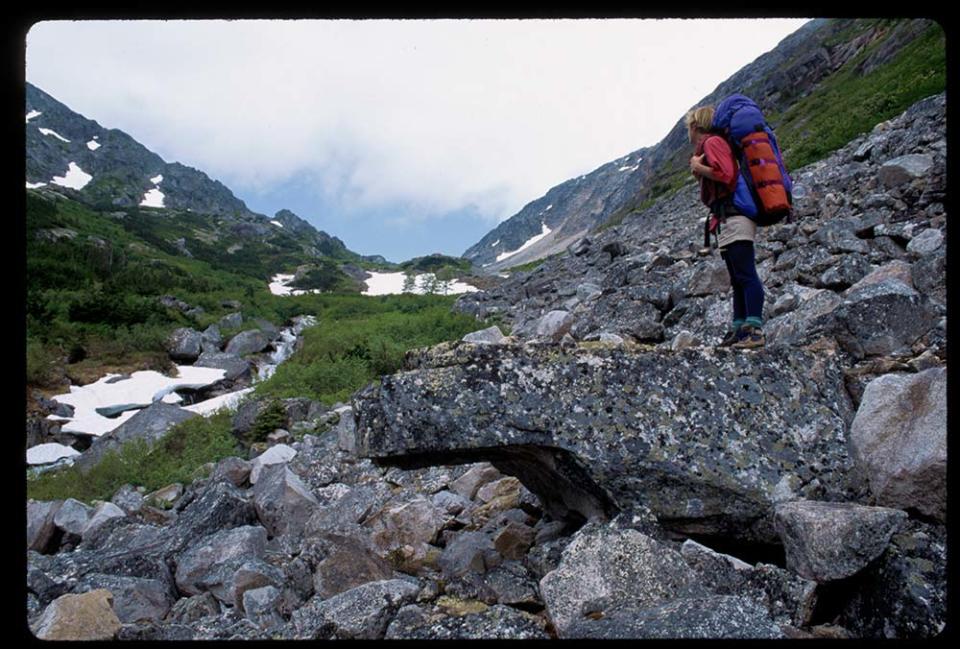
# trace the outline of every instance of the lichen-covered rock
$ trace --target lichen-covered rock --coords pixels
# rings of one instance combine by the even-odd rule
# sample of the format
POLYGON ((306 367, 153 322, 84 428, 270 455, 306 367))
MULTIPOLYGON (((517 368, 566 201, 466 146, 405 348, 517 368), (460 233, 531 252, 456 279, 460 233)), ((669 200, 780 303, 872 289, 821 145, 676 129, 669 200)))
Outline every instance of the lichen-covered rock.
POLYGON ((894 279, 888 279, 848 292, 845 300, 833 311, 837 324, 834 334, 842 347, 857 357, 886 355, 909 347, 937 324, 937 317, 930 304, 917 291, 894 279))
POLYGON ((421 356, 420 369, 384 377, 380 386, 371 386, 355 397, 358 453, 381 462, 409 466, 486 459, 505 472, 517 476, 555 519, 576 513, 583 518, 603 517, 636 502, 646 504, 667 526, 774 541, 771 503, 790 498, 845 500, 857 497, 860 487, 852 477, 845 432, 853 413, 835 357, 782 347, 745 355, 732 350, 692 349, 676 353, 668 351, 582 350, 564 353, 555 348, 478 347, 460 343, 439 348, 434 368, 421 356))
POLYGON ((338 594, 368 583, 388 580, 393 577, 393 569, 390 563, 373 550, 366 538, 362 537, 333 534, 325 534, 323 538, 323 558, 316 566, 313 576, 313 592, 322 599, 328 599, 338 594))
POLYGON ((72 498, 69 498, 64 501, 54 516, 54 523, 57 527, 65 532, 78 536, 82 535, 93 513, 93 508, 72 498))
POLYGON ((416 605, 409 605, 401 608, 385 633, 385 639, 402 640, 512 640, 546 639, 550 637, 546 632, 542 621, 529 614, 504 605, 487 606, 481 611, 466 613, 462 615, 446 615, 442 611, 428 610, 416 605))
POLYGON ((832 581, 848 577, 860 571, 884 552, 892 535, 903 525, 907 518, 906 512, 898 510, 845 503, 794 501, 780 504, 776 508, 776 527, 784 546, 788 568, 805 578, 820 582, 832 581))
POLYGON ((618 606, 644 609, 672 599, 709 595, 698 576, 678 552, 634 530, 614 530, 604 526, 592 524, 581 529, 564 551, 560 565, 541 580, 540 590, 551 619, 560 637, 569 637, 568 633, 585 615, 600 613, 618 606))
POLYGON ((775 639, 784 637, 782 631, 770 618, 765 608, 750 598, 731 596, 709 596, 671 600, 645 608, 621 605, 595 620, 588 618, 578 620, 567 629, 564 638, 630 639, 775 639))
POLYGON ((947 622, 946 598, 947 594, 947 550, 945 530, 942 526, 934 526, 911 520, 903 530, 893 535, 890 543, 879 559, 862 573, 859 587, 843 611, 840 622, 860 637, 912 639, 935 637, 943 631, 947 622))
POLYGON ((225 480, 238 487, 241 487, 248 482, 252 467, 250 462, 238 457, 229 457, 221 460, 217 463, 210 477, 212 481, 225 480))
POLYGON ((255 486, 263 469, 270 465, 287 463, 295 457, 298 452, 293 448, 285 444, 278 444, 271 447, 253 459, 251 463, 251 472, 249 478, 249 482, 255 486))
POLYGON ((946 367, 928 369, 918 374, 889 374, 876 378, 867 385, 850 431, 851 445, 855 459, 862 465, 877 503, 884 506, 915 510, 943 521, 946 516, 946 489, 947 439, 946 416, 947 412, 946 367))

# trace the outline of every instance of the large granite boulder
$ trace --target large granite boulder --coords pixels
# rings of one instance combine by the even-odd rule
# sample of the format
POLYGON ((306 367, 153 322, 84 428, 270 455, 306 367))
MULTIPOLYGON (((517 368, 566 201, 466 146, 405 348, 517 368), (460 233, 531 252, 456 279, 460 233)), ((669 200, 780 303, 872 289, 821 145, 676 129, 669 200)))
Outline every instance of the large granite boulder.
POLYGON ((108 590, 113 595, 113 610, 122 624, 129 624, 147 621, 159 621, 164 619, 176 599, 167 582, 155 579, 96 573, 90 573, 81 579, 76 591, 85 592, 100 589, 108 590))
POLYGON ((188 595, 197 595, 203 591, 199 584, 208 573, 220 565, 237 558, 259 558, 263 556, 267 540, 267 533, 264 528, 257 526, 243 526, 217 532, 209 536, 196 540, 194 546, 176 557, 176 566, 175 577, 178 589, 188 595))
POLYGON ((849 500, 861 496, 847 447, 846 430, 853 413, 835 357, 787 348, 768 349, 752 354, 707 349, 631 352, 617 349, 560 351, 557 347, 477 346, 456 342, 411 357, 414 370, 383 377, 380 386, 370 386, 355 398, 358 453, 382 463, 408 467, 488 460, 505 473, 517 476, 555 518, 603 518, 635 502, 648 505, 665 525, 684 530, 777 542, 772 523, 772 504, 788 499, 849 500))
POLYGON ((310 516, 319 503, 302 480, 283 463, 267 465, 263 468, 253 491, 253 500, 260 520, 273 537, 283 534, 297 535, 302 532, 310 516))
POLYGON ((941 366, 915 374, 889 374, 876 378, 867 385, 850 431, 851 445, 855 459, 863 465, 872 491, 879 505, 904 509, 912 509, 944 521, 946 516, 947 413, 946 368, 941 366))
POLYGON ((56 516, 65 501, 37 501, 29 499, 26 506, 27 522, 27 532, 26 537, 27 550, 33 550, 42 553, 57 549, 53 545, 58 544, 58 527, 55 523, 56 516))
POLYGON ((314 597, 306 605, 294 612, 288 626, 287 637, 294 639, 382 639, 392 618, 401 607, 414 601, 420 589, 417 584, 397 579, 369 583, 325 599, 314 597))

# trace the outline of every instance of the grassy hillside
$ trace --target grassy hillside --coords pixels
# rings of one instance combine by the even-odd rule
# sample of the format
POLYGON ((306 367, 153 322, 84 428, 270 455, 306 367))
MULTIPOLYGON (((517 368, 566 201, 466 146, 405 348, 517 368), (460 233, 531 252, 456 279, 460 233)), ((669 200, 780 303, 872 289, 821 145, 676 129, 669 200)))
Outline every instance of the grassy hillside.
POLYGON ((52 197, 49 193, 27 191, 26 208, 27 293, 26 298, 28 387, 63 386, 67 377, 83 383, 110 369, 163 369, 169 367, 163 347, 164 338, 176 327, 205 328, 236 309, 222 304, 229 301, 240 302, 245 317, 261 317, 278 324, 299 313, 310 313, 302 299, 272 296, 267 289, 267 278, 277 262, 266 262, 267 255, 241 254, 229 256, 213 244, 200 245, 188 238, 194 258, 182 256, 168 240, 185 231, 208 232, 201 217, 190 213, 164 216, 130 210, 124 215, 98 212, 69 199, 52 197), (203 310, 193 316, 162 306, 158 298, 167 294, 203 310))

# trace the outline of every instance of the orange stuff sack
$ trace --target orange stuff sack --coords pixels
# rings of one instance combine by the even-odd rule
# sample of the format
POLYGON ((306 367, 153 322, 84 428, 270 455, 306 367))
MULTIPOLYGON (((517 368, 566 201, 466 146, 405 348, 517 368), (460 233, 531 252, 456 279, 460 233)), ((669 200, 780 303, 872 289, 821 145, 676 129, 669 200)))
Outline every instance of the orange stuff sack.
POLYGON ((767 215, 774 215, 788 213, 791 207, 780 166, 768 135, 763 131, 759 131, 748 134, 740 142, 743 158, 749 171, 757 198, 761 204, 760 209, 767 215))

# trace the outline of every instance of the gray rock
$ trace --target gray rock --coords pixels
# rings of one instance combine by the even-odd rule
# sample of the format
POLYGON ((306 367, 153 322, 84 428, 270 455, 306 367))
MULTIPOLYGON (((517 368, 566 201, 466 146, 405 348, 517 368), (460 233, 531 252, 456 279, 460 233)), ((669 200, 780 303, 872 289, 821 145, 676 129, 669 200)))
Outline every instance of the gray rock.
POLYGON ((481 487, 502 477, 502 475, 498 470, 488 463, 480 463, 473 466, 466 472, 450 484, 450 490, 468 499, 474 499, 477 493, 481 487))
POLYGON ((730 278, 724 262, 720 260, 697 266, 695 271, 686 286, 685 294, 689 296, 703 296, 726 292, 730 287, 730 278))
POLYGON ((439 559, 438 564, 444 575, 449 578, 459 577, 471 572, 482 573, 499 563, 499 558, 489 534, 479 531, 469 531, 458 534, 453 541, 447 543, 439 559))
POLYGON ((278 626, 284 622, 279 612, 279 606, 281 598, 281 592, 273 586, 265 586, 259 588, 251 589, 244 592, 243 597, 243 607, 246 617, 262 628, 270 628, 278 626))
POLYGON ((107 590, 113 595, 113 610, 122 624, 130 624, 145 621, 160 621, 164 619, 174 602, 174 598, 168 583, 160 580, 134 577, 91 573, 81 579, 74 592, 86 592, 103 588, 107 590))
POLYGON ((584 283, 577 286, 577 298, 582 302, 589 302, 598 299, 602 294, 602 290, 600 286, 592 283, 584 283))
POLYGON ((262 559, 238 557, 215 565, 198 580, 197 587, 210 592, 223 603, 236 609, 242 610, 244 592, 266 586, 282 587, 284 580, 284 575, 280 569, 262 559))
POLYGON ((62 504, 54 516, 54 523, 57 527, 65 532, 78 536, 82 535, 83 531, 86 527, 93 513, 93 508, 72 498, 68 498, 62 504))
POLYGON ((736 595, 750 597, 765 607, 774 621, 780 624, 788 624, 799 627, 809 625, 817 601, 816 592, 816 582, 799 577, 774 565, 760 563, 754 566, 740 560, 735 557, 717 552, 707 547, 688 539, 681 547, 681 554, 691 566, 703 579, 706 586, 717 595, 736 595))
POLYGON ((384 637, 387 627, 395 614, 401 607, 414 601, 419 591, 419 586, 404 580, 388 580, 366 584, 323 600, 315 597, 306 605, 293 613, 288 627, 287 636, 294 639, 380 639, 384 637))
POLYGON ((202 335, 193 329, 189 328, 178 328, 172 332, 166 341, 166 348, 170 357, 174 360, 179 361, 192 362, 197 359, 201 352, 202 335))
POLYGON ((56 549, 52 547, 57 530, 54 520, 59 509, 64 501, 37 501, 30 499, 27 502, 27 550, 32 550, 43 553, 56 549))
POLYGON ((193 366, 221 369, 226 371, 224 379, 230 381, 242 380, 251 376, 252 372, 252 365, 249 361, 242 359, 237 354, 226 353, 215 351, 204 351, 197 359, 193 366))
POLYGON ((354 456, 356 451, 355 444, 355 421, 352 407, 348 406, 337 410, 340 418, 336 426, 336 431, 339 449, 354 456))
POLYGON ((928 228, 916 235, 908 244, 906 248, 908 252, 921 256, 929 255, 941 248, 945 242, 945 238, 943 232, 936 228, 928 228))
POLYGON ((195 495, 189 493, 177 503, 179 514, 167 533, 165 551, 167 555, 176 555, 188 547, 193 547, 199 538, 237 527, 258 524, 258 518, 254 507, 235 486, 224 482, 214 482, 195 495))
POLYGON ((508 560, 493 569, 484 576, 484 580, 496 594, 497 601, 501 604, 532 610, 542 608, 543 604, 539 596, 538 580, 535 574, 521 562, 508 560))
POLYGON ((256 484, 263 469, 269 465, 284 464, 288 462, 296 456, 297 451, 288 445, 283 444, 279 444, 269 448, 263 453, 254 458, 251 463, 251 472, 249 478, 250 483, 254 485, 256 484))
POLYGON ((223 317, 218 321, 217 326, 221 329, 231 330, 232 329, 237 329, 241 327, 243 323, 243 316, 239 313, 232 313, 223 317))
POLYGON ((845 300, 834 312, 837 324, 834 330, 836 338, 843 348, 857 357, 886 355, 913 344, 919 338, 936 325, 937 317, 927 301, 915 290, 896 280, 889 279, 849 292, 845 300))
POLYGON ((320 599, 328 599, 336 595, 368 583, 388 580, 393 577, 393 567, 374 551, 364 537, 333 534, 325 534, 323 538, 325 557, 317 564, 313 577, 313 591, 320 599))
POLYGON ((573 315, 566 311, 559 310, 555 310, 547 313, 537 321, 535 329, 535 335, 540 338, 555 341, 559 341, 565 334, 569 332, 574 320, 573 315))
POLYGON ((682 597, 694 597, 708 595, 699 578, 678 552, 634 530, 613 530, 604 526, 590 524, 581 529, 564 551, 560 565, 541 580, 539 589, 559 636, 566 638, 584 614, 601 612, 619 605, 642 609, 682 597))
POLYGON ((126 513, 122 509, 110 502, 100 502, 92 511, 88 520, 82 529, 81 535, 93 534, 96 530, 105 525, 112 519, 126 517, 126 513))
POLYGON ((256 526, 243 526, 217 532, 202 539, 195 540, 195 546, 176 557, 175 581, 180 591, 189 595, 198 595, 204 590, 200 586, 203 579, 215 568, 236 558, 259 558, 263 556, 267 540, 267 532, 264 528, 256 526))
POLYGON ((493 326, 488 328, 466 334, 462 339, 463 341, 478 344, 499 344, 503 341, 505 337, 498 326, 493 326))
POLYGON ((113 597, 109 591, 101 589, 79 594, 68 594, 62 596, 50 604, 31 628, 34 635, 42 640, 113 640, 122 625, 112 609, 113 597))
POLYGON ((258 330, 247 330, 239 333, 228 341, 225 350, 225 354, 240 356, 240 357, 261 352, 267 348, 270 344, 269 338, 262 332, 258 330))
POLYGON ((229 457, 221 460, 217 463, 210 477, 214 481, 221 480, 225 480, 238 487, 245 485, 248 481, 252 469, 252 465, 249 461, 236 457, 229 457))
POLYGON ((785 637, 779 627, 772 621, 764 608, 750 598, 731 596, 707 596, 692 598, 683 598, 664 602, 645 608, 638 608, 631 605, 622 605, 595 620, 584 618, 573 623, 561 634, 562 638, 631 639, 667 638, 672 639, 777 639, 785 637))
POLYGON ((143 440, 150 446, 162 437, 175 425, 199 415, 179 407, 161 402, 156 402, 138 412, 115 429, 95 439, 90 447, 79 456, 75 458, 74 465, 78 467, 82 473, 86 473, 101 460, 108 451, 119 451, 125 443, 135 439, 143 440))
POLYGON ((834 581, 856 574, 884 552, 891 537, 907 519, 906 513, 898 510, 845 503, 802 501, 791 501, 776 506, 776 527, 784 546, 788 568, 805 578, 820 582, 834 581))
POLYGON ((194 596, 181 598, 174 603, 166 617, 166 621, 173 624, 183 624, 190 625, 204 618, 218 616, 221 611, 221 606, 217 599, 208 591, 194 596))
POLYGON ((447 519, 429 498, 418 495, 403 502, 389 505, 367 518, 364 523, 364 527, 369 528, 372 544, 380 550, 383 556, 387 556, 397 551, 403 551, 404 559, 410 569, 427 559, 430 548, 427 546, 435 541, 441 529, 445 526, 447 519))
POLYGON ((223 340, 221 332, 217 324, 212 324, 204 330, 201 335, 201 349, 203 353, 216 353, 220 351, 223 344, 223 340))
POLYGON ((126 484, 117 491, 111 499, 111 501, 123 510, 129 515, 136 513, 143 507, 144 502, 143 494, 130 484, 126 484))
POLYGON ((878 178, 887 188, 892 188, 925 176, 929 173, 934 165, 934 160, 932 156, 923 154, 911 154, 892 159, 883 164, 878 171, 878 178))
POLYGON ((889 374, 876 378, 867 385, 850 431, 850 440, 854 458, 863 468, 877 503, 885 506, 915 510, 943 521, 946 517, 946 417, 947 411, 946 368, 933 368, 914 375, 889 374))
POLYGON ((253 490, 253 500, 259 519, 271 536, 286 535, 298 536, 302 532, 312 512, 319 504, 307 486, 284 464, 275 464, 264 467, 253 490))

